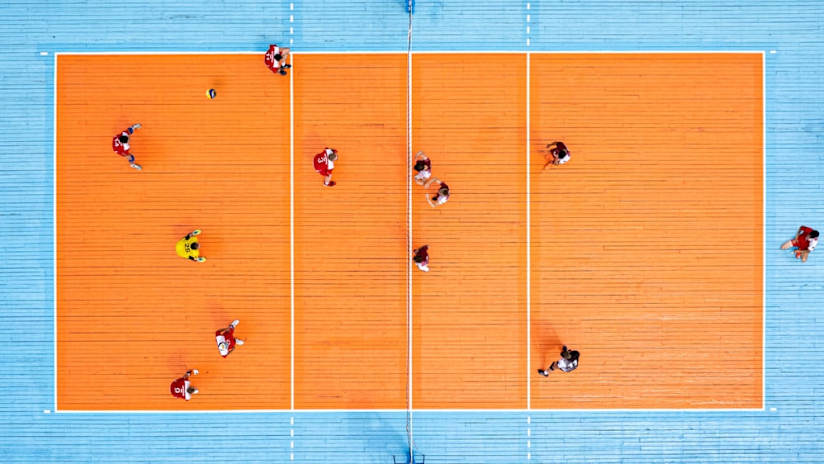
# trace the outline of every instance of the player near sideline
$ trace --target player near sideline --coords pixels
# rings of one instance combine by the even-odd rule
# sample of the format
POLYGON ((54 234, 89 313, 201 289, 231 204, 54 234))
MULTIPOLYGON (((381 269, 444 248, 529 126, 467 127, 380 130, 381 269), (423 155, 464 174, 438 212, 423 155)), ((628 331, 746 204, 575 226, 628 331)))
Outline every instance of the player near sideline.
POLYGON ((546 169, 550 165, 556 166, 559 165, 564 164, 570 160, 571 155, 568 149, 564 143, 559 141, 548 144, 546 147, 547 152, 545 156, 546 162, 542 169, 546 169))
POLYGON ((240 346, 244 344, 244 341, 234 337, 234 330, 239 323, 239 320, 234 320, 227 328, 216 330, 215 336, 218 349, 222 357, 226 357, 234 350, 235 346, 240 346))
POLYGON ((114 151, 119 155, 127 159, 131 167, 138 170, 142 170, 141 166, 135 163, 135 157, 130 151, 130 143, 129 145, 130 136, 137 129, 141 127, 141 124, 137 123, 129 127, 120 133, 114 136, 112 144, 113 151, 114 151))
POLYGON ((201 229, 196 229, 177 242, 176 249, 178 256, 197 262, 205 262, 206 258, 199 255, 199 243, 197 237, 201 232, 201 229))
POLYGON ((580 354, 578 351, 572 350, 568 350, 567 346, 564 345, 561 352, 561 358, 557 361, 552 362, 547 369, 538 369, 538 373, 546 377, 548 376, 550 371, 554 371, 556 368, 566 373, 573 371, 577 368, 580 354))
POLYGON ((429 272, 429 268, 428 266, 429 262, 428 245, 425 245, 413 250, 413 261, 421 271, 425 272, 429 272))
POLYGON ((326 147, 322 152, 315 155, 313 160, 314 168, 324 179, 323 185, 329 187, 336 185, 336 182, 332 181, 332 171, 334 168, 334 162, 338 160, 337 150, 326 147))
POLYGON ((283 48, 279 47, 275 44, 271 44, 265 54, 265 64, 272 72, 287 75, 286 69, 291 68, 291 65, 286 63, 290 50, 291 49, 285 47, 283 48))
POLYGON ((795 257, 805 263, 809 255, 815 248, 817 244, 819 236, 819 232, 809 227, 801 225, 797 232, 796 236, 792 239, 782 244, 781 249, 797 248, 794 251, 795 257))
POLYGON ((191 398, 191 395, 199 393, 198 389, 191 385, 189 379, 190 375, 198 375, 198 369, 193 369, 186 372, 184 376, 173 381, 170 386, 170 393, 176 398, 184 399, 188 402, 191 398))
POLYGON ((433 177, 424 184, 424 188, 429 188, 433 183, 438 185, 438 189, 436 194, 430 198, 429 193, 426 194, 427 201, 433 208, 443 204, 447 202, 450 195, 449 186, 444 182, 439 179, 433 177))
POLYGON ((415 163, 413 167, 417 174, 414 177, 415 182, 420 185, 424 185, 424 184, 431 176, 431 162, 429 158, 421 151, 415 155, 415 163))

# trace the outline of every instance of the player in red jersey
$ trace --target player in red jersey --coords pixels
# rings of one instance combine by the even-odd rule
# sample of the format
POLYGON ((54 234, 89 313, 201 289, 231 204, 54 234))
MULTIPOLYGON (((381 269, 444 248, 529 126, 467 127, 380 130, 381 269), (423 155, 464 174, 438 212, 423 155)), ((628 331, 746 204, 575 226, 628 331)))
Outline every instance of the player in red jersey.
POLYGON ((271 71, 283 75, 287 74, 286 69, 291 68, 291 65, 286 63, 286 62, 290 49, 278 47, 276 44, 271 44, 265 54, 265 64, 271 71))
POLYGON ((418 152, 415 157, 415 162, 414 169, 417 173, 414 177, 415 182, 420 185, 424 185, 424 184, 431 176, 431 162, 429 158, 422 152, 418 152))
POLYGON ((218 349, 222 357, 227 357, 234 349, 236 345, 239 346, 243 345, 245 341, 234 338, 234 329, 239 324, 239 320, 235 320, 226 328, 217 330, 215 334, 218 349))
POLYGON ((570 160, 571 155, 568 149, 562 141, 558 141, 549 144, 545 147, 547 151, 545 156, 546 162, 543 169, 550 165, 559 165, 564 164, 570 160))
POLYGON ((321 175, 324 176, 324 185, 330 187, 331 187, 337 184, 331 180, 332 176, 332 171, 334 168, 334 163, 338 158, 337 151, 327 147, 320 153, 314 156, 313 162, 315 170, 321 175))
POLYGON ((198 375, 198 369, 194 369, 186 372, 183 377, 177 379, 172 382, 170 388, 171 395, 177 398, 184 399, 187 401, 191 399, 191 395, 199 393, 199 392, 195 387, 191 385, 188 379, 192 375, 198 375))
POLYGON ((443 204, 447 202, 449 198, 450 194, 449 187, 446 183, 436 178, 431 178, 423 187, 428 188, 434 183, 438 184, 438 190, 436 194, 430 198, 429 193, 426 194, 427 201, 429 202, 430 206, 435 207, 443 204))
POLYGON ((135 163, 135 159, 134 155, 130 153, 130 144, 129 146, 130 135, 134 133, 135 130, 141 127, 139 123, 131 126, 113 138, 112 147, 115 152, 121 156, 125 157, 129 162, 131 167, 138 170, 142 170, 141 166, 135 163))
POLYGON ((797 248, 795 251, 795 257, 800 259, 804 262, 806 262, 808 256, 815 248, 818 242, 819 232, 809 227, 801 225, 794 239, 792 239, 782 244, 781 249, 797 248))
POLYGON ((424 272, 428 272, 429 270, 428 263, 429 265, 428 244, 413 250, 413 260, 416 264, 419 269, 424 272))

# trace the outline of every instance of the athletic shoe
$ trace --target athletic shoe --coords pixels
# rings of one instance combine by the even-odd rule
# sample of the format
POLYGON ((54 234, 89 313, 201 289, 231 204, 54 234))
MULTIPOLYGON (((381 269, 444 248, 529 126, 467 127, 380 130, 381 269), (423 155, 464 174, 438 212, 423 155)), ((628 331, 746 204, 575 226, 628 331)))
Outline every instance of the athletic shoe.
POLYGON ((201 263, 206 261, 206 258, 204 257, 198 257, 196 261, 201 263))
POLYGON ((195 236, 200 234, 201 232, 201 230, 199 229, 192 231, 190 235, 195 236))
POLYGON ((232 328, 234 328, 239 324, 239 320, 235 320, 230 324, 232 328))
POLYGON ((293 66, 290 64, 286 64, 281 67, 283 68, 290 68, 293 66))
POLYGON ((548 376, 548 372, 542 369, 538 369, 537 372, 541 375, 545 376, 546 377, 548 376))
POLYGON ((285 70, 285 68, 284 70, 282 66, 279 72, 279 74, 286 76, 285 75, 287 74, 285 70))
POLYGON ((328 183, 324 183, 324 186, 331 187, 336 185, 336 183, 335 181, 331 181, 327 184, 328 183))
POLYGON ((142 170, 142 167, 139 165, 135 163, 133 163, 129 165, 131 167, 138 170, 142 170))
POLYGON ((236 345, 240 346, 244 344, 245 342, 243 340, 237 339, 235 340, 236 344, 236 345))

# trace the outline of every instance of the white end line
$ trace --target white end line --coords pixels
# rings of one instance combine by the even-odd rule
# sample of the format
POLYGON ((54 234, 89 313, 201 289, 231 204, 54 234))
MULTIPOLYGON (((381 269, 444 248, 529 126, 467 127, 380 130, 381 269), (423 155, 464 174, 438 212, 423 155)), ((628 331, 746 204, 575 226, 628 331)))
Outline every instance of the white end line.
MULTIPOLYGON (((295 407, 295 390, 294 386, 295 374, 295 305, 295 284, 294 239, 294 128, 294 101, 293 78, 295 70, 293 65, 289 72, 290 108, 290 304, 291 308, 290 319, 290 407, 293 411, 295 407)), ((290 55, 289 60, 290 64, 294 65, 294 59, 290 55)))
POLYGON ((57 270, 57 167, 57 114, 58 108, 57 103, 58 81, 58 57, 59 53, 54 53, 54 62, 53 77, 54 81, 53 98, 53 202, 53 272, 54 279, 53 290, 54 294, 53 317, 53 333, 54 339, 53 344, 54 356, 54 411, 57 412, 58 408, 58 380, 57 349, 58 345, 57 340, 58 335, 57 328, 57 281, 58 277, 57 270))
POLYGON ((530 198, 531 194, 530 177, 530 116, 530 103, 531 99, 530 92, 530 53, 526 53, 526 284, 527 354, 527 367, 526 371, 527 379, 527 410, 531 409, 531 338, 531 207, 530 198))
POLYGON ((766 53, 762 52, 762 409, 766 409, 766 313, 767 279, 766 275, 767 269, 767 216, 766 212, 767 206, 767 158, 766 135, 767 131, 766 108, 767 97, 766 94, 766 53))

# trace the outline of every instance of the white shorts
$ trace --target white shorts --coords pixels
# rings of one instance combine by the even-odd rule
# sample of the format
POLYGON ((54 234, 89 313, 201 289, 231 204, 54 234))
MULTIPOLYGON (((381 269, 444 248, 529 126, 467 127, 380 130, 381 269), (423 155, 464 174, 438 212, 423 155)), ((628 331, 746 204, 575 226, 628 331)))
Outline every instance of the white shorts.
POLYGON ((429 170, 423 170, 414 176, 415 179, 419 181, 424 181, 430 178, 431 176, 431 171, 429 170))

